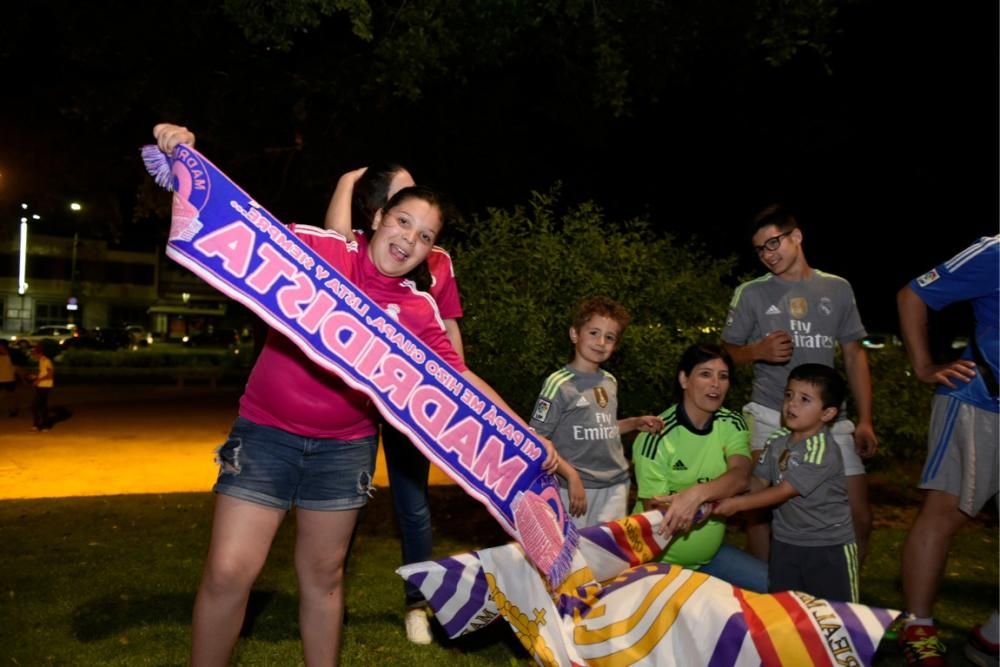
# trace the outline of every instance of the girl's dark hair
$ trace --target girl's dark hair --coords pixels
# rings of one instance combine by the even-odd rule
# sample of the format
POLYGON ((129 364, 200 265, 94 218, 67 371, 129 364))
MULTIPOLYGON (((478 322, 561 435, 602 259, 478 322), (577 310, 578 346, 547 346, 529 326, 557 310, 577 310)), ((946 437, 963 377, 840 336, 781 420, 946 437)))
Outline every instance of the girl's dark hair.
POLYGON ((370 165, 354 185, 352 197, 352 226, 356 228, 367 228, 372 223, 376 211, 384 207, 387 201, 389 188, 392 180, 400 171, 408 171, 402 165, 392 162, 381 162, 370 165))
POLYGON ((674 389, 676 401, 682 403, 684 394, 679 379, 681 371, 689 377, 697 365, 716 359, 722 359, 727 366, 731 379, 734 374, 734 363, 729 353, 720 345, 709 343, 693 344, 685 350, 680 359, 674 381, 674 389))
MULTIPOLYGON (((428 187, 416 185, 399 190, 382 208, 383 214, 409 199, 419 199, 438 209, 442 231, 457 213, 449 201, 440 193, 428 187)), ((430 272, 426 259, 404 277, 413 281, 419 290, 428 292, 433 282, 433 277, 430 272)))

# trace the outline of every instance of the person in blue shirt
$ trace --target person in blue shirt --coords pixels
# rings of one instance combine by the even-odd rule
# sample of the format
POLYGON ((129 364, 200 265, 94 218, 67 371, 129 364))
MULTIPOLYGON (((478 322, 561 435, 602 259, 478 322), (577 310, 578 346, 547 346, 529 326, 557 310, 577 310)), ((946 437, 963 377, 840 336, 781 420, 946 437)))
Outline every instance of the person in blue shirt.
MULTIPOLYGON (((904 546, 902 569, 904 599, 909 613, 903 620, 899 641, 908 664, 932 667, 946 664, 942 655, 944 649, 933 623, 932 610, 954 534, 980 511, 987 501, 998 493, 998 423, 1000 419, 997 386, 1000 333, 1000 236, 982 238, 956 256, 915 279, 899 291, 897 299, 902 336, 915 374, 921 381, 936 385, 928 437, 928 455, 919 487, 927 492, 904 546), (935 363, 930 354, 928 328, 928 309, 937 310, 955 302, 971 302, 976 329, 960 359, 949 363, 935 363)), ((988 622, 972 630, 965 652, 976 664, 997 664, 999 620, 995 611, 988 622)))

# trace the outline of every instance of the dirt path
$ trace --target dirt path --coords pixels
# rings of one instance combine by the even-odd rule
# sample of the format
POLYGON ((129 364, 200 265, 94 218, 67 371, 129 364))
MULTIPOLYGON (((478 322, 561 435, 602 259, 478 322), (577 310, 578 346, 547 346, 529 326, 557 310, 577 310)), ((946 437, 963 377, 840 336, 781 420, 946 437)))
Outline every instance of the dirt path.
MULTIPOLYGON (((0 414, 0 499, 208 491, 215 479, 214 449, 223 442, 236 415, 241 388, 176 387, 151 385, 80 385, 55 388, 51 399, 52 410, 58 420, 50 432, 32 432, 27 391, 22 389, 20 415, 13 419, 0 414)), ((379 486, 387 486, 384 463, 380 454, 374 483, 379 486)), ((432 467, 431 484, 451 484, 446 475, 432 467)))

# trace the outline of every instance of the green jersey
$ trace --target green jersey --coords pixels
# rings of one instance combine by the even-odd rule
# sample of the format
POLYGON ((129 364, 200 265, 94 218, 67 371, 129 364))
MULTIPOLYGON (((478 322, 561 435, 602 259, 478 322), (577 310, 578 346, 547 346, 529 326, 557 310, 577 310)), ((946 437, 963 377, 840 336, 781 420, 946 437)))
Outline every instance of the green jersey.
MULTIPOLYGON (((694 428, 680 403, 669 408, 660 415, 665 424, 662 430, 655 434, 640 433, 633 445, 633 459, 640 502, 636 511, 642 511, 641 499, 680 492, 696 484, 712 481, 728 471, 728 456, 740 455, 750 458, 750 432, 742 416, 723 407, 716 412, 703 429, 694 428)), ((660 559, 667 562, 695 568, 708 562, 715 555, 722 543, 725 531, 725 521, 711 518, 682 537, 673 540, 660 559)))

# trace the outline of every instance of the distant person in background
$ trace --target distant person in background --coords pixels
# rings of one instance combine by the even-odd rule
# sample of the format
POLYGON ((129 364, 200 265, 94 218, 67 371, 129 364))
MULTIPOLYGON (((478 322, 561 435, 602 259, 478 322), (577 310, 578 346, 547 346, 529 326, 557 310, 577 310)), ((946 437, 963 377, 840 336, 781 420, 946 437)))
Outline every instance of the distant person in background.
MULTIPOLYGON (((753 388, 751 400, 742 410, 752 432, 750 444, 756 462, 769 436, 782 426, 780 411, 790 370, 804 363, 819 363, 833 367, 837 343, 842 349, 846 374, 857 412, 857 425, 841 414, 831 426, 831 435, 841 450, 860 564, 864 562, 871 528, 871 513, 865 469, 861 459, 873 456, 879 444, 873 429, 871 378, 867 355, 860 342, 866 335, 851 286, 845 279, 809 267, 802 245, 804 236, 795 217, 781 205, 770 205, 755 216, 751 224, 752 246, 769 273, 736 288, 721 339, 737 365, 753 365, 753 388)), ((747 513, 749 551, 759 558, 768 561, 769 527, 766 510, 747 513)))
POLYGON ((5 404, 9 418, 17 417, 19 411, 17 400, 17 374, 10 353, 9 341, 5 339, 0 339, 0 404, 5 404))
POLYGON ((48 431, 51 427, 48 411, 49 394, 54 386, 55 375, 53 362, 46 354, 43 346, 37 344, 32 351, 32 356, 38 363, 38 373, 30 375, 28 379, 32 382, 35 388, 35 392, 32 404, 33 425, 32 430, 39 431, 48 431))
MULTIPOLYGON (((902 567, 903 590, 906 609, 899 641, 908 664, 932 667, 946 664, 932 613, 953 536, 998 493, 998 445, 1000 414, 997 379, 1000 373, 1000 236, 985 237, 942 264, 913 280, 897 294, 901 332, 916 378, 936 387, 928 436, 928 455, 919 486, 927 492, 904 545, 902 567), (928 309, 939 310, 951 304, 965 301, 972 305, 976 327, 960 360, 948 363, 935 363, 929 350, 928 309)), ((1000 618, 995 610, 987 622, 972 630, 964 652, 976 665, 997 665, 1000 639, 1000 618)))

